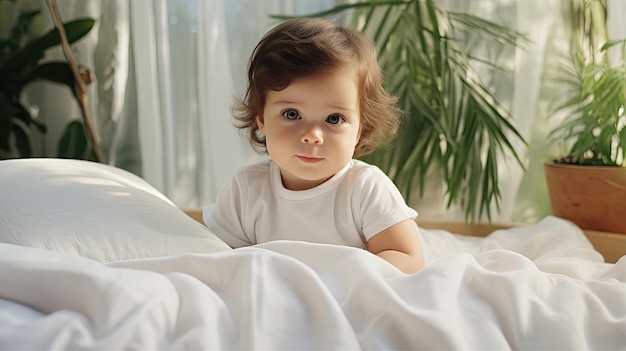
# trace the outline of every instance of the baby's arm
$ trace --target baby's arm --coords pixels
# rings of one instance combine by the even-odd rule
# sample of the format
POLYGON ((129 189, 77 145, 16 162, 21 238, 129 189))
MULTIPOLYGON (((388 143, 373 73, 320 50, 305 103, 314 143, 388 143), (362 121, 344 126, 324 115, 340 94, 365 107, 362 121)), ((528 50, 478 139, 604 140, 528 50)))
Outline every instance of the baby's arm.
POLYGON ((394 225, 384 230, 370 238, 368 244, 370 252, 379 256, 392 264, 405 273, 409 274, 416 272, 424 267, 424 259, 421 245, 415 223, 411 220, 405 220, 394 225))

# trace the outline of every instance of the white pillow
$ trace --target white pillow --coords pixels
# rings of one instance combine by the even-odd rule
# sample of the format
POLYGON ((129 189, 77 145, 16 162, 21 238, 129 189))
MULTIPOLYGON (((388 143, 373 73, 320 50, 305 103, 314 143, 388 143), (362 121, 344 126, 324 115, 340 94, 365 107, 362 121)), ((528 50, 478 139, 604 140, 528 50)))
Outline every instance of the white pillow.
POLYGON ((129 172, 115 167, 87 161, 62 159, 18 159, 0 161, 0 242, 34 247, 83 256, 102 262, 173 255, 186 252, 207 253, 231 249, 206 227, 189 217, 161 193, 141 178, 129 172))

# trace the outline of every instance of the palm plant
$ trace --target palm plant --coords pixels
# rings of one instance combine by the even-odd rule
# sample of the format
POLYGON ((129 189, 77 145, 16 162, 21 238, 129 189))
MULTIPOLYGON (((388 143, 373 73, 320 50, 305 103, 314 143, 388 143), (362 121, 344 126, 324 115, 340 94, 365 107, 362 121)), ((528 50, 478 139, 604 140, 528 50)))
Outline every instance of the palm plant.
POLYGON ((566 70, 557 78, 566 85, 567 90, 562 101, 555 107, 554 115, 565 113, 567 118, 552 132, 552 139, 568 148, 565 156, 558 158, 556 162, 584 165, 609 166, 626 167, 626 46, 626 39, 608 40, 606 24, 606 1, 575 0, 573 4, 574 18, 574 25, 571 55, 564 66, 566 70), (613 49, 619 49, 619 54, 612 63, 608 52, 613 49))
POLYGON ((518 142, 525 145, 525 140, 512 122, 512 117, 476 73, 474 64, 482 64, 492 68, 501 69, 496 63, 473 56, 469 46, 464 47, 465 40, 471 36, 503 45, 516 46, 523 36, 513 30, 471 15, 442 10, 431 0, 371 0, 339 5, 327 11, 309 15, 318 17, 348 15, 352 26, 370 36, 379 49, 379 58, 385 74, 387 90, 400 98, 400 107, 405 111, 401 133, 389 148, 382 148, 362 158, 380 167, 392 178, 407 199, 417 187, 423 195, 427 173, 433 170, 442 177, 447 187, 447 207, 456 204, 464 208, 466 220, 475 221, 485 216, 491 221, 492 205, 499 209, 500 193, 498 159, 511 155, 520 166, 524 166, 514 145, 518 142))

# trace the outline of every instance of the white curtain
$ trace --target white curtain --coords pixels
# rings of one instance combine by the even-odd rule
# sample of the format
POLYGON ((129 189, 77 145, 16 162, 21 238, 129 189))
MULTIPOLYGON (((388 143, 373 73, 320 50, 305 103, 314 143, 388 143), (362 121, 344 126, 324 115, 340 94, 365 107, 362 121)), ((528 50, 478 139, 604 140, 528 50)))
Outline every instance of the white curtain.
MULTIPOLYGON (((84 16, 98 18, 97 25, 87 38, 73 47, 80 63, 95 70, 98 81, 89 87, 90 104, 108 162, 139 174, 182 207, 198 207, 214 200, 216 193, 238 167, 260 159, 232 125, 229 109, 234 96, 242 97, 245 89, 247 61, 256 41, 278 21, 269 18, 270 14, 306 14, 329 8, 340 0, 106 0, 58 0, 62 15, 66 19, 84 16)), ((524 173, 512 160, 501 160, 502 182, 502 205, 494 221, 533 222, 550 212, 542 165, 546 157, 546 136, 551 122, 547 120, 547 104, 554 92, 546 91, 544 77, 555 54, 566 49, 567 35, 564 28, 563 6, 568 3, 561 0, 446 0, 437 3, 452 10, 469 12, 506 25, 512 25, 529 36, 530 44, 507 54, 504 64, 512 70, 512 75, 494 74, 489 80, 496 94, 512 111, 519 129, 529 142, 529 149, 520 148, 528 168, 524 173)), ((23 98, 40 109, 39 117, 52 127, 48 137, 39 148, 42 155, 54 156, 53 142, 62 131, 63 123, 54 122, 47 107, 63 105, 65 120, 79 118, 79 112, 75 104, 58 102, 73 100, 69 92, 39 82, 28 89, 23 98)), ((623 17, 626 12, 626 2, 619 0, 609 0, 609 30, 613 38, 626 37, 623 17)), ((452 209, 438 213, 440 217, 462 219, 462 211, 452 209)), ((19 1, 19 7, 42 6, 43 1, 19 1)), ((53 50, 50 57, 62 57, 60 51, 53 50)))
POLYGON ((217 190, 243 161, 242 149, 243 143, 230 123, 229 106, 232 96, 232 88, 222 5, 222 1, 166 1, 139 0, 130 2, 132 49, 134 58, 138 109, 138 134, 142 155, 142 176, 162 191, 181 207, 199 207, 214 197, 217 190))

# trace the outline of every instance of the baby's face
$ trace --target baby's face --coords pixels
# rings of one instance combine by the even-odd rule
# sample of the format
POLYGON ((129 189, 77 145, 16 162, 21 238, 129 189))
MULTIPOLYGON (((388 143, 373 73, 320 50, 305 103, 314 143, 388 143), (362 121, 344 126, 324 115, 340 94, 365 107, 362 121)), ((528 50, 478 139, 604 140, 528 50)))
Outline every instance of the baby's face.
POLYGON ((257 116, 257 122, 261 131, 265 135, 268 154, 280 168, 284 186, 291 190, 302 190, 312 188, 323 183, 344 167, 353 156, 360 133, 360 115, 358 97, 357 74, 351 69, 342 69, 319 75, 298 79, 281 91, 269 91, 266 95, 266 102, 262 115, 257 116))

